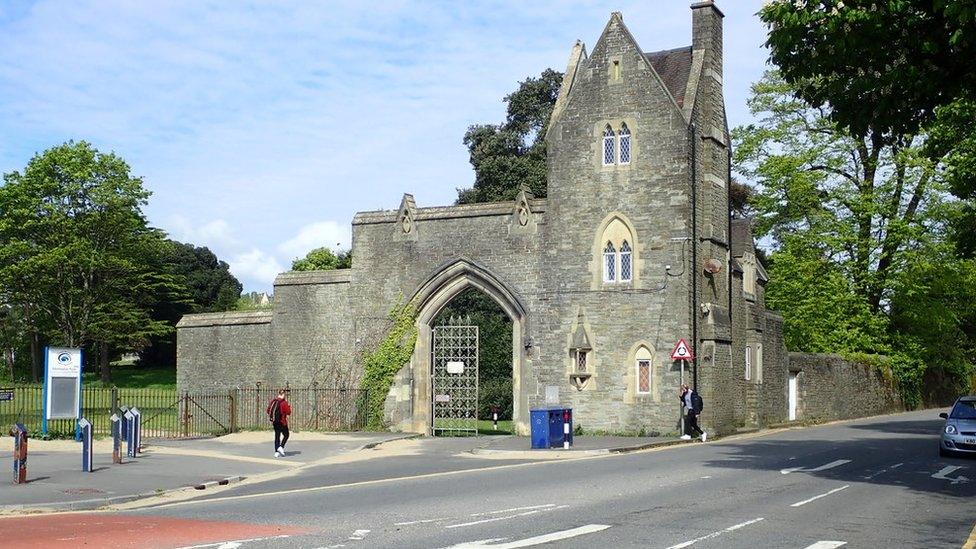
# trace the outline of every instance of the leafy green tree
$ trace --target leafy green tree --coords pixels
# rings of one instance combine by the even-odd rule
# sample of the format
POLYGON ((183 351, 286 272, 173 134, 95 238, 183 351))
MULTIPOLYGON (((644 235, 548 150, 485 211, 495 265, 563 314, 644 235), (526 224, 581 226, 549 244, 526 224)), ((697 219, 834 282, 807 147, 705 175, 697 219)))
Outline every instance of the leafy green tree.
POLYGON ((341 251, 337 254, 333 252, 327 247, 321 247, 312 250, 303 258, 295 259, 292 264, 292 271, 304 271, 329 270, 351 268, 352 264, 352 254, 351 250, 341 251))
MULTIPOLYGON (((30 160, 24 171, 5 174, 0 196, 0 286, 7 288, 12 302, 22 307, 31 307, 34 332, 47 323, 53 328, 49 334, 52 343, 70 346, 93 345, 104 354, 111 345, 135 346, 150 334, 164 333, 169 327, 149 318, 144 292, 156 291, 172 282, 156 269, 152 258, 161 238, 160 233, 149 227, 142 212, 150 193, 143 188, 141 179, 130 175, 129 166, 117 155, 100 153, 87 142, 68 142, 37 155, 30 160)), ((102 358, 104 378, 108 376, 107 361, 102 358)))
MULTIPOLYGON (((159 252, 160 270, 170 273, 184 290, 180 296, 175 296, 168 292, 157 294, 152 307, 152 318, 174 327, 184 314, 236 310, 237 300, 243 288, 240 282, 230 273, 228 264, 218 259, 214 253, 206 247, 200 247, 172 240, 164 240, 159 252)), ((139 353, 141 365, 163 367, 173 367, 176 363, 176 350, 175 331, 150 338, 150 344, 139 353)))
POLYGON ((459 189, 458 204, 512 200, 523 184, 536 196, 546 196, 546 150, 544 137, 548 122, 557 98, 562 79, 562 73, 547 68, 539 77, 531 77, 519 83, 519 88, 504 98, 507 105, 507 117, 503 124, 482 124, 470 126, 464 137, 464 143, 469 150, 470 160, 475 172, 475 182, 471 189, 459 189))

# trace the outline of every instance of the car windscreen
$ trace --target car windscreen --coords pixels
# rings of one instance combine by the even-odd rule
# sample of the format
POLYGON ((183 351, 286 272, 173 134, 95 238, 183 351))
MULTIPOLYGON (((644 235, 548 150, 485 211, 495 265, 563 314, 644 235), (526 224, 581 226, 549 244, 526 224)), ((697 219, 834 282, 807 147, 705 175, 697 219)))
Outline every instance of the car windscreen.
POLYGON ((957 419, 976 419, 976 401, 958 401, 955 405, 950 415, 950 418, 957 419))

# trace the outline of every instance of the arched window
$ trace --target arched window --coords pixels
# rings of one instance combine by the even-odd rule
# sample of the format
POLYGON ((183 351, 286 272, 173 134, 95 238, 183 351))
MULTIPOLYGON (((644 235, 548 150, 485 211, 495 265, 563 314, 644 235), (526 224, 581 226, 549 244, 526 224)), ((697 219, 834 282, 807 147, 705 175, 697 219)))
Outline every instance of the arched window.
POLYGON ((631 248, 628 242, 625 240, 622 244, 620 250, 620 266, 619 270, 620 274, 620 280, 624 282, 628 282, 632 280, 632 257, 631 248))
POLYGON ((616 149, 615 144, 615 134, 608 123, 603 134, 603 165, 613 165, 616 159, 615 156, 616 149))
POLYGON ((641 346, 638 350, 635 356, 636 376, 636 385, 635 389, 637 394, 651 394, 653 387, 652 354, 646 347, 641 346))
POLYGON ((604 249, 604 282, 616 282, 616 252, 615 248, 611 242, 607 242, 606 246, 604 249))
POLYGON ((619 133, 620 139, 619 164, 629 164, 631 159, 631 136, 626 124, 623 124, 619 133))

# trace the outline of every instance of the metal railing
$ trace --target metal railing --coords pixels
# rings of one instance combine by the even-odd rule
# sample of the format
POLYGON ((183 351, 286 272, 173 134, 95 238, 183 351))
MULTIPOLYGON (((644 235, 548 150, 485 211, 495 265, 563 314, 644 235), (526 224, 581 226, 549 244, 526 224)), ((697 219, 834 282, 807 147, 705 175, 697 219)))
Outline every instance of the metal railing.
MULTIPOLYGON (((220 435, 245 429, 271 429, 266 412, 268 403, 275 395, 274 389, 238 388, 223 392, 197 393, 179 392, 174 389, 82 387, 81 415, 91 421, 94 436, 107 436, 111 434, 110 416, 121 407, 138 408, 142 414, 143 438, 187 438, 220 435)), ((349 431, 364 429, 367 393, 358 389, 322 389, 321 388, 289 389, 288 398, 293 412, 289 419, 290 427, 297 430, 349 431)), ((24 424, 32 433, 41 433, 43 420, 43 387, 38 385, 22 385, 10 387, 0 387, 3 391, 12 391, 12 400, 0 400, 0 425, 24 424)), ((48 420, 47 429, 51 436, 69 436, 75 432, 76 421, 71 419, 48 420)))

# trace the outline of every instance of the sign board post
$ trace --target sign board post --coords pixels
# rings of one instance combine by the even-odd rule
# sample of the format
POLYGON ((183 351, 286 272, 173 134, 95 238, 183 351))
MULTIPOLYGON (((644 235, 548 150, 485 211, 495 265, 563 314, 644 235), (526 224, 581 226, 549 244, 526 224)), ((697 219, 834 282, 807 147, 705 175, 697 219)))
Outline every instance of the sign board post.
MULTIPOLYGON (((45 372, 43 394, 44 406, 42 420, 42 433, 48 435, 48 419, 70 419, 77 420, 81 419, 80 409, 82 405, 81 382, 82 362, 83 358, 81 349, 71 348, 47 347, 45 351, 45 372)), ((76 439, 80 439, 80 427, 76 425, 76 439)))
POLYGON ((81 434, 82 450, 82 472, 92 472, 93 468, 93 455, 92 432, 92 424, 85 418, 78 420, 78 426, 81 434))
MULTIPOLYGON (((673 361, 681 361, 681 367, 680 382, 682 386, 685 384, 685 372, 687 360, 694 360, 694 352, 684 339, 679 339, 670 356, 673 361)), ((685 435, 685 417, 684 404, 682 401, 681 416, 681 427, 682 435, 685 435)))
POLYGON ((141 452, 141 413, 137 407, 134 407, 129 410, 133 415, 134 427, 132 431, 134 434, 134 458, 141 452))
POLYGON ((134 415, 131 409, 124 413, 125 425, 127 432, 125 439, 127 444, 127 456, 131 458, 135 458, 135 446, 134 448, 135 436, 134 432, 135 424, 134 415))

